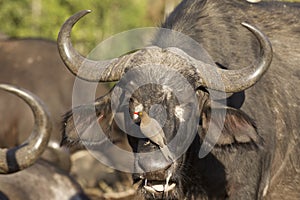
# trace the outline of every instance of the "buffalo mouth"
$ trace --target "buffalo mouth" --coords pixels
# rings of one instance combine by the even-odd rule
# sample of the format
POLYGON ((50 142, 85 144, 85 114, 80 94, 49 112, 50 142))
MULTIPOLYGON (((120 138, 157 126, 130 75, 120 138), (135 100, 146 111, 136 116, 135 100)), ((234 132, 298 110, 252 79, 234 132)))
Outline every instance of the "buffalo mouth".
POLYGON ((143 187, 144 190, 150 193, 155 194, 166 193, 170 192, 174 190, 176 186, 176 183, 174 182, 169 182, 168 184, 166 180, 165 182, 159 181, 149 181, 146 179, 145 179, 143 187))
POLYGON ((156 196, 157 195, 161 196, 162 195, 167 195, 173 192, 178 184, 177 183, 175 180, 171 179, 171 173, 166 179, 162 180, 152 179, 149 177, 145 178, 147 177, 140 176, 137 178, 135 178, 134 182, 139 184, 139 189, 140 189, 151 194, 152 195, 156 196))

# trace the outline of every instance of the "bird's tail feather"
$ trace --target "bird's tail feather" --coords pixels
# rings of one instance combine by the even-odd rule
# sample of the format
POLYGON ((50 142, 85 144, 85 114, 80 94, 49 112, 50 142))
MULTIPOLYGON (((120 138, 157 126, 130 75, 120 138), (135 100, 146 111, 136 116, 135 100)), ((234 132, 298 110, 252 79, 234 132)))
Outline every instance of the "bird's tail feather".
POLYGON ((167 146, 162 147, 164 148, 160 148, 160 149, 162 153, 166 159, 167 161, 168 159, 168 161, 173 159, 173 158, 172 154, 167 146))

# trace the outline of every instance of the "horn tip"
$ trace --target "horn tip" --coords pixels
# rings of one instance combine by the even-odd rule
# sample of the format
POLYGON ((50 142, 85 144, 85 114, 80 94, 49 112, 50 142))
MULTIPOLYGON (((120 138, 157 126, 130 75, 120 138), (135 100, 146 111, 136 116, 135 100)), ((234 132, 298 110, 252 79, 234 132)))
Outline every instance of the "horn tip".
POLYGON ((92 10, 88 9, 84 10, 82 10, 75 14, 74 16, 76 16, 76 15, 80 18, 92 12, 92 10))
POLYGON ((92 12, 92 10, 90 9, 85 9, 87 10, 83 10, 79 12, 79 13, 83 14, 81 16, 87 15, 88 14, 92 12))
POLYGON ((241 25, 245 27, 252 27, 252 25, 251 25, 247 22, 242 22, 241 25))

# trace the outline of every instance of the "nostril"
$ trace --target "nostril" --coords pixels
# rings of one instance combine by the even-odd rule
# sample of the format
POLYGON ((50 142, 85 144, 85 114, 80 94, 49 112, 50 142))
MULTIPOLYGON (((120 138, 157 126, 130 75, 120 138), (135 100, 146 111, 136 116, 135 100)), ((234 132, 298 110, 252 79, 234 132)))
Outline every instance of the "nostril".
POLYGON ((132 176, 133 184, 137 183, 146 178, 142 175, 137 173, 136 173, 132 174, 132 176))

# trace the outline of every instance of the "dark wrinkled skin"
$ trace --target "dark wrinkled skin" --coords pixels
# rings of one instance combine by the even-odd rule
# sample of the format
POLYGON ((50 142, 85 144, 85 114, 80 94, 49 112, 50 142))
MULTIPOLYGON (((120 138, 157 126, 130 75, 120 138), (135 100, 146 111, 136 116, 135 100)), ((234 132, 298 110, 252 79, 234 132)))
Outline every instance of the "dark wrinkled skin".
MULTIPOLYGON (((272 63, 268 71, 259 82, 249 89, 232 95, 228 98, 227 107, 221 108, 227 110, 225 125, 221 136, 213 150, 203 159, 198 159, 200 145, 204 138, 210 115, 209 95, 206 89, 200 88, 197 93, 200 104, 199 109, 201 113, 200 128, 200 134, 195 137, 193 143, 184 155, 173 163, 177 166, 173 171, 171 182, 177 182, 176 188, 167 194, 151 194, 143 189, 144 180, 140 180, 139 174, 134 174, 133 179, 140 185, 138 199, 277 199, 296 199, 300 197, 299 183, 300 179, 300 142, 299 135, 300 121, 299 72, 298 66, 300 62, 299 33, 300 5, 296 3, 262 2, 257 4, 250 4, 244 1, 232 0, 184 0, 170 15, 161 26, 187 34, 203 45, 212 58, 220 67, 230 69, 242 68, 254 63, 259 53, 257 40, 239 24, 246 21, 256 26, 267 35, 272 44, 274 52, 272 63)), ((173 98, 166 101, 165 97, 170 95, 160 94, 161 89, 157 87, 149 87, 148 89, 138 90, 133 94, 131 108, 134 102, 142 103, 147 110, 154 103, 159 103, 169 108, 168 122, 164 129, 168 142, 174 136, 179 121, 172 112, 177 101, 173 98), (151 92, 158 94, 148 96, 151 92)), ((147 152, 158 148, 153 144, 145 145, 146 140, 129 137, 129 142, 134 152, 147 152)), ((164 169, 156 172, 143 174, 149 181, 163 181, 167 178, 164 169)), ((106 111, 109 116, 108 103, 103 100, 107 97, 97 99, 96 109, 106 111)), ((73 127, 70 112, 66 119, 65 141, 73 127)), ((162 37, 166 47, 172 44, 172 38, 162 37)), ((84 107, 78 107, 73 112, 83 113, 84 107)), ((154 158, 148 161, 149 165, 158 161, 154 158)))

